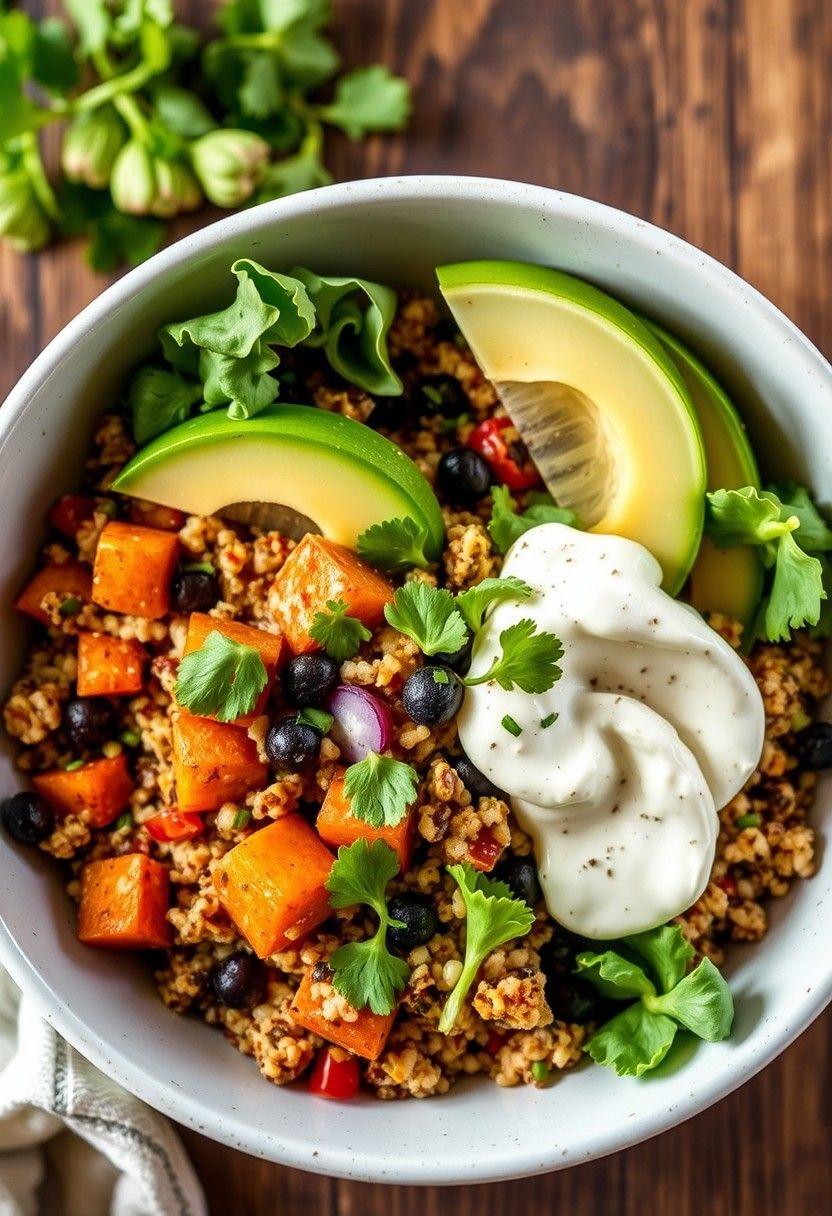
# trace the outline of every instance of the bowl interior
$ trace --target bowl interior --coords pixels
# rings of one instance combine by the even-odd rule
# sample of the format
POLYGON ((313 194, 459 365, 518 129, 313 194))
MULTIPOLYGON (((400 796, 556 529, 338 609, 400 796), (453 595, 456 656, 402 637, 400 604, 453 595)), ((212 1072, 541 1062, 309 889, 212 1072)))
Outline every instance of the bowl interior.
MULTIPOLYGON (((228 297, 231 261, 243 255, 284 270, 296 263, 406 285, 431 285, 433 267, 443 261, 493 257, 541 262, 586 276, 658 319, 694 345, 736 396, 768 471, 807 479, 824 503, 832 503, 832 370, 806 340, 752 289, 701 253, 649 225, 587 201, 523 185, 468 179, 401 179, 334 187, 243 213, 178 243, 104 293, 52 343, 13 393, 0 414, 0 541, 5 558, 0 576, 0 689, 16 677, 25 630, 9 605, 34 560, 45 510, 59 493, 76 485, 95 419, 116 397, 125 373, 152 349, 158 323, 206 311, 228 297)), ((622 1147, 671 1125, 723 1095, 772 1058, 821 1009, 830 995, 830 951, 817 948, 832 890, 832 872, 825 868, 776 908, 765 944, 733 953, 730 970, 737 1007, 736 1031, 729 1042, 682 1052, 648 1081, 622 1081, 600 1067, 569 1071, 550 1090, 502 1090, 484 1081, 466 1082, 445 1098, 387 1106, 367 1098, 348 1108, 309 1099, 302 1089, 278 1089, 263 1082, 253 1065, 202 1023, 174 1017, 164 1009, 142 964, 128 958, 85 950, 74 938, 74 915, 53 865, 8 844, 0 839, 0 956, 57 1027, 89 1058, 161 1110, 217 1139, 287 1164, 348 1177, 415 1182, 481 1181, 551 1169, 622 1147)), ((18 785, 7 746, 0 760, 0 796, 11 794, 18 785)), ((822 832, 832 812, 828 785, 822 785, 814 821, 822 832)))

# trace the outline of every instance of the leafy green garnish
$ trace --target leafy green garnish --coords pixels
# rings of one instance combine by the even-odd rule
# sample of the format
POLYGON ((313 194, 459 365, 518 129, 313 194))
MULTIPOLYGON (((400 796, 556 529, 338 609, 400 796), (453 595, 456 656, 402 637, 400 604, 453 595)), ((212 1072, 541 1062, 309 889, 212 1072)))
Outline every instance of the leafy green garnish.
POLYGON ((717 1042, 729 1036, 733 1019, 733 1000, 724 977, 707 957, 702 959, 692 972, 685 973, 694 952, 678 925, 668 925, 623 939, 617 949, 578 954, 576 971, 589 980, 604 998, 636 1001, 597 1030, 584 1048, 596 1062, 613 1067, 619 1075, 640 1076, 657 1066, 670 1048, 680 1024, 702 1039, 717 1042))
POLYGON ((310 637, 319 643, 329 656, 340 663, 354 657, 363 642, 370 639, 371 633, 360 620, 348 615, 348 605, 343 599, 326 601, 327 612, 315 612, 309 631, 310 637))
POLYGON ((413 567, 426 568, 431 564, 426 552, 430 539, 427 528, 411 517, 407 516, 382 521, 367 528, 359 536, 357 542, 357 553, 366 561, 384 571, 394 573, 413 567))
POLYGON ((563 656, 563 648, 558 638, 549 632, 537 633, 535 623, 531 618, 523 618, 502 631, 499 637, 501 652, 486 671, 479 675, 468 675, 462 680, 468 687, 495 681, 508 692, 515 686, 528 693, 542 693, 552 687, 562 674, 558 662, 563 656))
POLYGON ((331 728, 334 720, 334 716, 326 711, 310 707, 307 707, 300 710, 296 718, 297 723, 303 725, 308 725, 312 727, 323 735, 327 734, 331 728))
POLYGON ((824 568, 814 552, 832 549, 832 536, 813 504, 806 489, 790 484, 780 487, 789 499, 785 502, 772 490, 761 492, 750 486, 735 490, 719 490, 707 494, 706 530, 715 544, 722 549, 744 544, 756 547, 763 565, 770 571, 767 594, 762 601, 754 627, 755 634, 771 641, 787 640, 792 630, 808 625, 818 626, 827 592, 824 586, 824 568))
POLYGON ((418 783, 416 771, 408 764, 370 751, 365 759, 348 767, 345 772, 344 791, 349 802, 351 815, 373 827, 396 826, 406 815, 409 808, 415 801, 418 783))
POLYGON ((396 310, 397 296, 390 288, 367 280, 347 277, 321 276, 301 267, 295 267, 291 274, 303 283, 314 306, 316 321, 314 332, 305 339, 307 345, 321 347, 332 367, 348 381, 375 395, 387 396, 402 394, 403 386, 390 361, 386 338, 396 310))
POLYGON ((212 715, 222 722, 231 722, 248 713, 253 709, 267 682, 267 674, 262 658, 255 648, 229 639, 217 630, 212 630, 198 649, 185 656, 180 662, 174 691, 178 703, 197 715, 212 715))
POLYGON ((410 111, 410 94, 407 82, 391 73, 385 66, 377 64, 356 69, 342 77, 337 84, 332 102, 320 108, 319 113, 324 120, 339 127, 353 140, 358 140, 374 131, 399 131, 406 125, 410 111))
POLYGON ((513 897, 507 885, 479 873, 468 863, 448 867, 448 871, 456 881, 466 908, 466 944, 462 971, 456 984, 446 1000, 438 1025, 439 1033, 450 1034, 456 1023, 467 995, 485 958, 493 951, 512 938, 526 936, 534 922, 534 913, 524 901, 513 897))
POLYGON ((349 846, 340 848, 326 883, 332 907, 338 909, 361 903, 372 908, 379 918, 378 928, 372 937, 360 942, 350 942, 339 947, 328 960, 333 973, 332 985, 356 1010, 369 1007, 374 1014, 386 1015, 395 1008, 398 995, 406 985, 410 969, 404 960, 390 953, 385 942, 389 926, 402 927, 402 923, 389 917, 385 896, 386 886, 399 870, 397 854, 383 841, 377 840, 370 844, 363 838, 349 846))
POLYGON ((517 539, 530 529, 549 522, 558 522, 574 527, 578 526, 577 516, 572 511, 558 507, 549 493, 531 492, 526 496, 527 506, 522 512, 517 512, 516 504, 506 486, 496 486, 491 489, 492 509, 488 530, 497 550, 504 554, 517 539))
POLYGON ((143 445, 160 433, 185 420, 189 415, 192 408, 202 397, 202 387, 197 383, 187 380, 178 374, 147 365, 135 375, 128 388, 127 401, 131 410, 133 434, 137 443, 143 445))
POLYGON ((514 576, 506 576, 498 578, 486 578, 474 586, 458 594, 456 598, 457 606, 470 630, 475 634, 481 628, 486 610, 493 604, 509 600, 527 600, 533 596, 534 590, 522 580, 514 576))
POLYGON ((468 630, 451 593, 444 589, 436 588, 415 580, 397 589, 393 601, 385 607, 385 617, 390 625, 412 639, 427 656, 442 653, 453 654, 462 648, 468 640, 468 630))

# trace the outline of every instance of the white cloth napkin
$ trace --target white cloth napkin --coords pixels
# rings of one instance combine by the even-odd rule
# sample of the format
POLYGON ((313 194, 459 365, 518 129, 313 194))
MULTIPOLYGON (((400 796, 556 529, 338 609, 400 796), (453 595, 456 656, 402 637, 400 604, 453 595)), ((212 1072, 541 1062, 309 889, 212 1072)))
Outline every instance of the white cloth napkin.
POLYGON ((169 1122, 104 1076, 55 1032, 0 968, 0 1216, 207 1216, 206 1202, 190 1162, 169 1122))

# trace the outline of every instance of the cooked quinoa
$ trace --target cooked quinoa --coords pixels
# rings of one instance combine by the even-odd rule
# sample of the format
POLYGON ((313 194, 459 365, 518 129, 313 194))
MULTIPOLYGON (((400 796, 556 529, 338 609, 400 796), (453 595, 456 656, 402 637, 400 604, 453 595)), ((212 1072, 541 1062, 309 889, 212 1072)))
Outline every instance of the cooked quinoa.
MULTIPOLYGON (((76 680, 76 637, 89 630, 142 644, 149 658, 144 688, 115 702, 120 720, 102 754, 128 753, 133 782, 128 814, 105 828, 92 828, 88 810, 65 816, 40 847, 66 864, 69 895, 78 899, 82 867, 90 861, 139 853, 163 863, 170 879, 172 944, 154 972, 160 996, 173 1013, 196 1016, 214 1025, 276 1085, 294 1081, 308 1070, 324 1040, 295 1023, 290 1005, 301 980, 308 975, 324 1019, 350 1023, 358 1014, 333 987, 327 961, 340 944, 365 938, 375 924, 364 908, 340 909, 305 939, 269 957, 266 989, 253 1007, 230 1008, 216 1000, 208 976, 217 962, 250 949, 223 910, 216 884, 221 858, 265 824, 296 813, 311 821, 339 769, 339 749, 325 737, 315 769, 281 776, 204 816, 204 832, 192 839, 160 843, 143 825, 175 803, 170 731, 177 711, 172 694, 188 619, 174 613, 159 621, 121 615, 87 604, 68 614, 53 592, 41 604, 50 624, 40 629, 3 709, 6 731, 20 744, 18 766, 27 777, 89 757, 72 749, 61 716, 76 680)), ((371 688, 388 703, 396 726, 392 754, 414 766, 420 775, 415 820, 418 842, 412 867, 393 881, 388 894, 414 892, 430 898, 438 915, 440 931, 406 956, 410 974, 396 1022, 378 1059, 361 1065, 364 1085, 382 1099, 444 1094, 459 1077, 484 1072, 500 1085, 539 1084, 541 1064, 554 1073, 577 1064, 593 1021, 567 1017, 570 971, 545 964, 564 934, 538 902, 532 931, 521 941, 507 943, 487 957, 450 1036, 436 1029, 444 1000, 460 975, 465 939, 465 907, 445 865, 470 859, 472 845, 487 828, 501 858, 530 856, 531 844, 504 799, 472 795, 449 760, 459 752, 454 722, 435 728, 414 724, 401 708, 401 687, 423 661, 415 643, 385 623, 341 667, 342 681, 371 688)), ((819 643, 800 633, 788 645, 757 644, 746 660, 764 697, 767 737, 758 770, 720 815, 720 833, 711 880, 703 896, 678 921, 697 951, 720 965, 730 941, 759 941, 766 932, 769 902, 814 872, 814 836, 809 819, 817 778, 797 765, 794 739, 813 720, 828 689, 819 643)), ((440 455, 464 441, 473 423, 500 412, 498 397, 457 335, 448 335, 431 298, 404 296, 389 336, 391 355, 407 387, 426 375, 454 376, 469 406, 453 428, 427 416, 389 434, 433 483, 440 455)), ((210 564, 218 575, 221 598, 210 614, 277 632, 272 583, 295 545, 288 537, 213 517, 172 519, 187 560, 210 564)), ((153 523, 155 508, 110 495, 108 487, 135 449, 121 415, 102 418, 86 468, 86 490, 96 507, 72 540, 51 541, 43 561, 91 563, 102 529, 115 515, 153 523)), ((483 513, 444 508, 446 548, 434 568, 407 576, 459 591, 499 573, 503 559, 491 543, 483 513)), ((307 352, 292 368, 316 406, 366 423, 377 404, 367 393, 341 383, 307 352)), ((263 714, 247 728, 261 761, 268 718, 263 714)), ((738 648, 742 632, 734 622, 716 617, 711 624, 738 648)))

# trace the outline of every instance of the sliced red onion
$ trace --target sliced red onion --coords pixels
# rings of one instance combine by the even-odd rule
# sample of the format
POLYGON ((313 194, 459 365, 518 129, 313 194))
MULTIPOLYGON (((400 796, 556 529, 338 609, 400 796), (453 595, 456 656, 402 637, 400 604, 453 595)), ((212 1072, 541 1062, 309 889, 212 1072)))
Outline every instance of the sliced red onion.
POLYGON ((334 722, 329 735, 340 749, 343 759, 350 764, 362 761, 370 751, 382 752, 390 746, 393 734, 393 719, 388 705, 371 691, 358 686, 342 684, 333 689, 326 703, 326 708, 333 716, 334 722))

